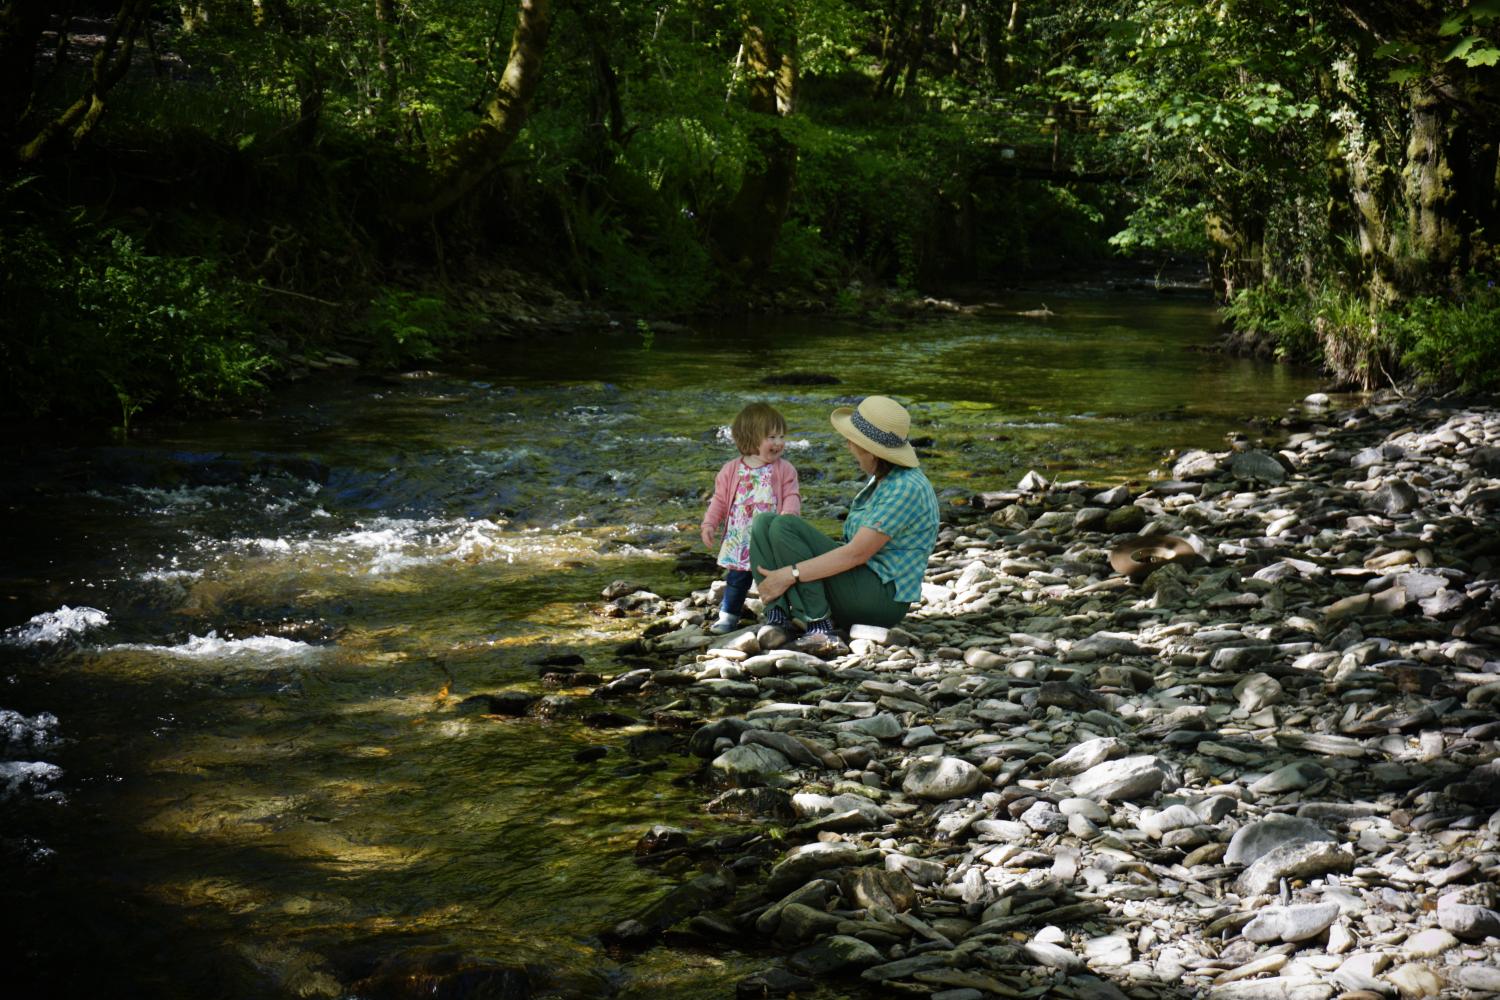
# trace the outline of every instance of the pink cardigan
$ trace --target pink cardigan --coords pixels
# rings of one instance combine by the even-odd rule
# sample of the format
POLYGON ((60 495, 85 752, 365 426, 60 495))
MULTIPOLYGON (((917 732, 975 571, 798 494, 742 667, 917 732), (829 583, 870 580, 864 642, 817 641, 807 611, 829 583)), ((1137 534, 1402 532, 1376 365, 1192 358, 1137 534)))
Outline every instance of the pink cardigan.
MULTIPOLYGON (((777 512, 783 514, 800 514, 801 505, 798 475, 794 466, 784 459, 779 458, 770 464, 772 492, 776 500, 777 512)), ((726 520, 733 495, 737 473, 742 457, 737 457, 725 463, 716 476, 713 496, 703 519, 703 526, 716 529, 726 520)))

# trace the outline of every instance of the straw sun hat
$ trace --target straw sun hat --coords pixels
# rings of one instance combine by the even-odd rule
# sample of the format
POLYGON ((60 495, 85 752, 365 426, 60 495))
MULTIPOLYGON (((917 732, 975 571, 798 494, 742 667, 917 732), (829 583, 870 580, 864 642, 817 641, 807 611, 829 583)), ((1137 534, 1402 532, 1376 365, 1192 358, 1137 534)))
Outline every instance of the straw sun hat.
POLYGON ((905 408, 888 396, 875 395, 866 397, 855 407, 840 407, 833 411, 830 418, 835 429, 850 441, 879 457, 899 466, 914 468, 919 465, 919 460, 909 440, 910 418, 905 408))

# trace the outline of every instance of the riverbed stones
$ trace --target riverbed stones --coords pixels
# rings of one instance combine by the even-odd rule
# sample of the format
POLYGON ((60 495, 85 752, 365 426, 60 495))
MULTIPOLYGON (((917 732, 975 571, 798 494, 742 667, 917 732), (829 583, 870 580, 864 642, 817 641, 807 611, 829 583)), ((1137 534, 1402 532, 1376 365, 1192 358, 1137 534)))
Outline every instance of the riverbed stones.
POLYGON ((1269 907, 1258 912, 1241 932, 1248 940, 1261 944, 1277 941, 1298 942, 1315 937, 1328 929, 1341 912, 1338 902, 1269 907))
POLYGON ((1153 755, 1139 755, 1097 764, 1067 781, 1073 795, 1102 802, 1143 797, 1161 789, 1168 779, 1168 775, 1159 758, 1153 755))
POLYGON ((1279 845, 1259 857, 1240 875, 1235 884, 1240 893, 1247 896, 1268 894, 1276 890, 1282 879, 1305 879, 1330 873, 1346 873, 1352 871, 1355 862, 1352 854, 1331 843, 1314 841, 1297 841, 1279 845))
POLYGON ((1332 842, 1336 839, 1320 824, 1309 819, 1280 815, 1243 826, 1234 833, 1225 855, 1225 862, 1232 864, 1249 865, 1277 848, 1304 842, 1332 842))
POLYGON ((1264 450, 1254 449, 1235 454, 1230 463, 1230 472, 1236 479, 1274 484, 1280 484, 1288 478, 1288 471, 1274 455, 1264 450))
POLYGON ((858 938, 846 935, 832 935, 807 948, 797 952, 787 960, 794 970, 815 976, 824 976, 840 972, 856 973, 865 968, 879 963, 883 956, 874 946, 858 938))
MULTIPOLYGON (((715 803, 766 820, 751 796, 779 795, 778 827, 750 829, 742 846, 707 857, 693 841, 662 868, 679 879, 695 865, 718 864, 743 879, 731 904, 693 920, 693 933, 750 934, 803 960, 822 977, 858 974, 888 995, 1037 996, 1385 997, 1500 987, 1483 973, 1500 963, 1492 885, 1500 880, 1500 544, 1494 531, 1500 478, 1468 460, 1476 446, 1500 448, 1500 416, 1490 410, 1386 399, 1360 411, 1327 411, 1280 442, 1253 445, 1284 472, 1254 476, 1241 452, 1203 455, 1138 493, 1037 479, 948 510, 919 605, 884 637, 853 629, 849 650, 814 664, 742 648, 622 651, 631 670, 656 657, 648 682, 621 697, 658 699, 683 716, 723 720, 695 730, 688 743, 715 803), (1110 546, 1135 533, 1191 538, 1203 561, 1170 563, 1135 581, 1109 569, 1110 546), (781 754, 785 788, 723 788, 743 779, 711 763, 750 746, 781 754), (841 956, 838 938, 860 942, 871 951, 841 956), (779 903, 804 907, 783 931, 779 903)), ((669 612, 663 600, 654 637, 683 633, 715 610, 708 591, 669 612)))
POLYGON ((979 768, 965 760, 949 757, 919 759, 911 765, 902 784, 903 791, 914 797, 942 801, 967 795, 988 783, 988 779, 979 768))

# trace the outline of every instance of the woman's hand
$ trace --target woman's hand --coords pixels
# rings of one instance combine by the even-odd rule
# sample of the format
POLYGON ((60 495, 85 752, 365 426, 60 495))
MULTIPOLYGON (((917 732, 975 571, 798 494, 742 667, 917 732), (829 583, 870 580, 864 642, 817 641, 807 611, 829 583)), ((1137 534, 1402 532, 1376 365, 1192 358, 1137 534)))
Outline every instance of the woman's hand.
POLYGON ((757 583, 757 591, 760 598, 765 602, 771 602, 781 597, 794 584, 791 567, 784 567, 772 570, 768 570, 763 567, 757 567, 763 578, 757 583))
POLYGON ((700 537, 705 547, 711 549, 714 547, 716 532, 713 526, 705 524, 700 528, 700 537))

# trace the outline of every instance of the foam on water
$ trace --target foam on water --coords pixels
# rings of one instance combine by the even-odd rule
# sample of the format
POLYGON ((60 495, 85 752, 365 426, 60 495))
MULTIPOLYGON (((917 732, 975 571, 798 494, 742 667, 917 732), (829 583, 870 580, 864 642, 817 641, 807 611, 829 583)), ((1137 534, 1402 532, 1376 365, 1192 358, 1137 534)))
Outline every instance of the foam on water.
POLYGON ((36 615, 23 625, 13 627, 0 634, 0 643, 15 646, 31 646, 55 644, 94 628, 107 625, 109 620, 106 612, 90 607, 73 608, 65 605, 55 611, 36 615))
POLYGON ((57 734, 59 721, 53 713, 45 712, 29 717, 8 709, 0 709, 0 752, 11 753, 23 750, 35 750, 55 746, 59 741, 57 734))
POLYGON ((0 802, 8 801, 23 792, 35 797, 52 800, 61 800, 61 794, 50 792, 50 785, 59 779, 63 773, 60 767, 46 762, 0 761, 0 802))
POLYGON ((539 547, 506 541, 503 525, 487 519, 442 519, 379 518, 359 523, 355 528, 324 537, 293 540, 285 538, 251 538, 237 540, 234 545, 260 555, 299 555, 315 557, 320 562, 351 563, 367 574, 383 575, 417 567, 457 562, 474 563, 493 558, 510 561, 516 555, 539 547))
POLYGON ((256 664, 281 665, 288 661, 311 659, 321 654, 326 648, 278 636, 257 636, 231 640, 220 638, 215 630, 204 636, 190 636, 186 642, 173 646, 146 644, 120 644, 108 647, 109 651, 141 651, 194 660, 207 660, 252 661, 256 664))

